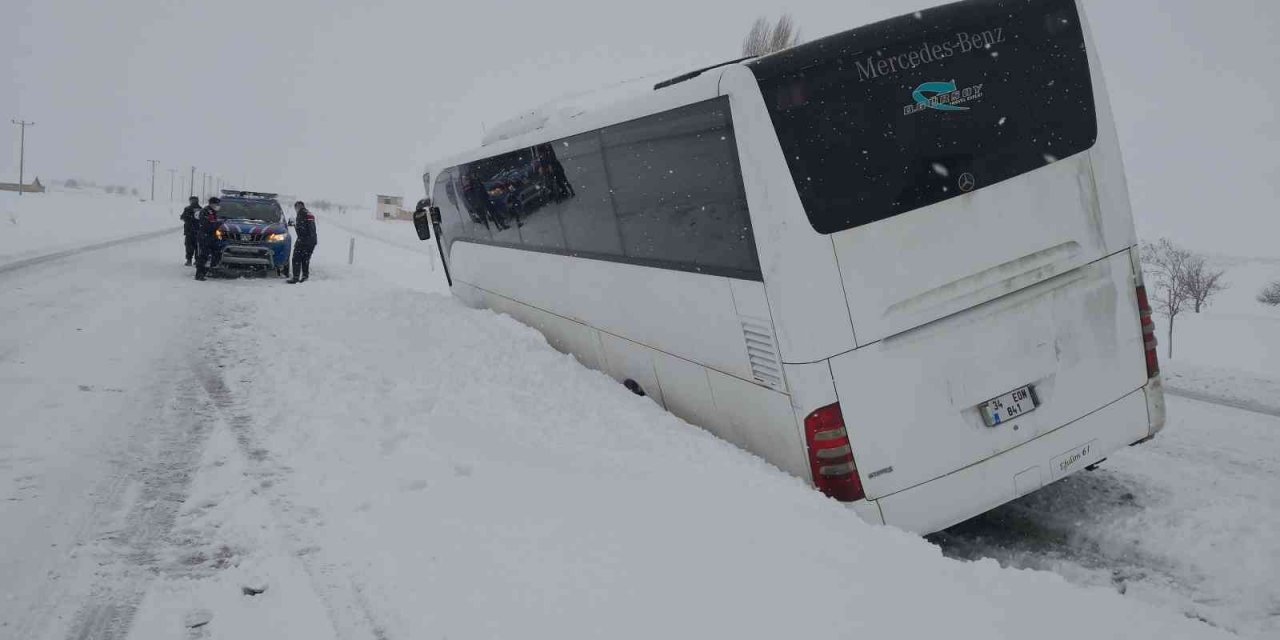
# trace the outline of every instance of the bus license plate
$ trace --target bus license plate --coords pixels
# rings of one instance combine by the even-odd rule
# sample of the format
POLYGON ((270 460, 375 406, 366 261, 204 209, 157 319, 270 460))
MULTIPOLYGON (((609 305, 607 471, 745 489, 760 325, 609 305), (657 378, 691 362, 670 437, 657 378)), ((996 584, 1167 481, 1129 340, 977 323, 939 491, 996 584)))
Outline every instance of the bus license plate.
POLYGON ((1026 386, 987 402, 979 406, 980 411, 988 427, 993 427, 1011 421, 1027 413, 1034 411, 1037 407, 1037 401, 1032 386, 1026 386))

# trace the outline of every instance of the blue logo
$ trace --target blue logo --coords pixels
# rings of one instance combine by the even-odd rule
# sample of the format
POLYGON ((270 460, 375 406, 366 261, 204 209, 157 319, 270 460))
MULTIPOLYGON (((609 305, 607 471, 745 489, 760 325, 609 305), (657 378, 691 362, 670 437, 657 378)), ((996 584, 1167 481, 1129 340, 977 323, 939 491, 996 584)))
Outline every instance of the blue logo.
POLYGON ((913 93, 913 98, 918 106, 941 111, 966 111, 970 108, 957 106, 944 101, 949 96, 957 92, 957 86, 954 81, 949 82, 929 82, 921 84, 913 93))
POLYGON ((969 106, 960 106, 984 98, 984 84, 978 84, 961 90, 954 81, 947 82, 927 82, 920 85, 913 91, 914 104, 906 105, 903 109, 903 114, 908 116, 928 110, 934 110, 944 112, 961 112, 970 110, 969 106))

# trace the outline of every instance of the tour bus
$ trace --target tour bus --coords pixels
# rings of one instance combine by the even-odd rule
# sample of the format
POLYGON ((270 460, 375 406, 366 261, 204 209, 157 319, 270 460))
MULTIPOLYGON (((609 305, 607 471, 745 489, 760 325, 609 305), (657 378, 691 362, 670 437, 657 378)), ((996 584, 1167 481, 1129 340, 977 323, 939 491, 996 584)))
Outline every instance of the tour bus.
POLYGON ((805 480, 867 520, 921 533, 936 532, 1097 464, 1122 447, 1147 442, 1165 425, 1163 392, 1117 136, 1096 50, 1079 0, 967 0, 872 24, 769 55, 687 73, 604 107, 522 119, 468 153, 428 166, 425 198, 415 217, 420 238, 435 235, 454 295, 469 305, 500 311, 540 330, 551 344, 685 419, 805 480))

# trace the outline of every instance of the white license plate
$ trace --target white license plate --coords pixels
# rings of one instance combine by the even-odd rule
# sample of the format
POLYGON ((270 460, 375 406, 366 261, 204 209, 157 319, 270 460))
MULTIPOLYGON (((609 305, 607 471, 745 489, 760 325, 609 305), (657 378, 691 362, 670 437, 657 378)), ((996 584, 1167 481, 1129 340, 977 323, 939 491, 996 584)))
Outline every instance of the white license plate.
POLYGON ((988 427, 994 427, 1013 420, 1035 410, 1038 405, 1033 387, 1026 386, 979 405, 980 412, 988 427))

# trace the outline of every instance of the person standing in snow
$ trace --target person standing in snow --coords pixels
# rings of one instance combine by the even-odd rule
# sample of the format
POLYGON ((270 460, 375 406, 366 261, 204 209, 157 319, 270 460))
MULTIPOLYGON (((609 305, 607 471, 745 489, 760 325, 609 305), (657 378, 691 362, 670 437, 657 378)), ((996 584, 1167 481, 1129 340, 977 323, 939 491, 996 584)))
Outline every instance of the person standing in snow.
POLYGON ((199 198, 195 196, 190 196, 188 207, 185 207, 180 217, 184 225, 185 253, 185 266, 192 266, 197 246, 198 215, 201 209, 199 202, 199 198))
POLYGON ((296 239, 293 250, 292 264, 293 274, 292 278, 288 281, 290 284, 304 282, 309 278, 309 264, 317 242, 316 220, 314 215, 307 210, 303 202, 298 201, 294 203, 296 215, 295 221, 296 239))
POLYGON ((196 280, 204 281, 208 270, 218 265, 218 259, 216 252, 216 233, 221 224, 218 212, 221 207, 219 197, 211 197, 208 201, 208 205, 200 212, 197 227, 197 235, 196 280))

